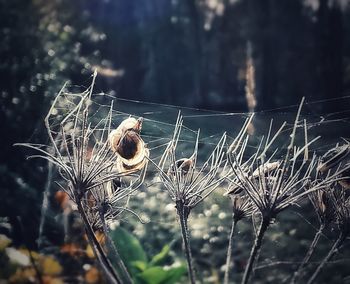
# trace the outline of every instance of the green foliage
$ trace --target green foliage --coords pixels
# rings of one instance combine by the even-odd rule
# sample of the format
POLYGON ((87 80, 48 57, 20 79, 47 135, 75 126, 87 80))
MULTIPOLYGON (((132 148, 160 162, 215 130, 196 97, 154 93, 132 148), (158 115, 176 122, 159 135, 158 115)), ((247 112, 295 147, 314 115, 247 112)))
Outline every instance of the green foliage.
POLYGON ((154 266, 148 268, 144 270, 136 276, 136 282, 141 284, 170 284, 177 283, 181 278, 186 271, 186 268, 183 266, 172 268, 166 270, 163 268, 158 266, 154 266))
POLYGON ((164 259, 166 258, 169 253, 170 249, 170 247, 169 245, 165 245, 160 252, 153 257, 150 263, 153 267, 153 265, 161 264, 164 259))
POLYGON ((150 261, 149 261, 143 248, 137 238, 122 228, 119 227, 111 232, 111 236, 116 245, 120 255, 132 276, 136 284, 170 284, 177 283, 187 270, 183 264, 179 266, 169 265, 165 266, 169 259, 170 245, 165 245, 160 252, 152 257, 150 261))
POLYGON ((125 264, 127 268, 132 274, 138 271, 132 263, 135 262, 147 263, 147 258, 146 254, 139 241, 132 235, 122 228, 119 227, 111 232, 111 236, 117 247, 120 255, 123 260, 125 260, 125 264))

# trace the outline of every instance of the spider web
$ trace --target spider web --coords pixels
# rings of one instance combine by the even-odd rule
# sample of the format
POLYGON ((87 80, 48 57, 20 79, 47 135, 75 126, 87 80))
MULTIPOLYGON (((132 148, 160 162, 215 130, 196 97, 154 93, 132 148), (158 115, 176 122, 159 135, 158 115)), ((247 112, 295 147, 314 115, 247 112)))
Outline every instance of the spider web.
MULTIPOLYGON (((203 161, 214 147, 225 131, 228 137, 228 145, 232 142, 246 120, 252 114, 245 112, 223 112, 161 104, 117 98, 103 93, 93 94, 89 107, 89 117, 90 127, 95 129, 97 134, 94 140, 101 140, 106 139, 109 131, 116 128, 127 117, 143 118, 141 135, 150 150, 152 160, 157 161, 165 149, 167 143, 171 140, 177 117, 180 111, 184 119, 184 126, 182 127, 178 157, 189 157, 192 153, 198 130, 200 128, 199 149, 199 161, 203 161), (108 126, 108 133, 103 133, 108 126)), ((305 101, 299 123, 296 145, 304 142, 304 125, 307 126, 308 141, 318 136, 322 138, 309 146, 309 153, 316 152, 321 155, 338 143, 343 143, 342 139, 349 140, 350 126, 350 110, 327 113, 320 113, 316 111, 329 102, 338 106, 350 105, 350 95, 335 99, 318 101, 305 101)), ((154 237, 154 244, 147 239, 147 233, 161 229, 168 230, 179 240, 178 230, 175 225, 176 221, 173 206, 166 193, 154 182, 152 169, 148 176, 151 181, 146 180, 146 187, 133 197, 130 205, 148 224, 140 224, 132 217, 124 217, 123 222, 130 225, 137 236, 144 242, 148 242, 151 250, 158 246, 161 239, 154 237)), ((209 200, 195 210, 191 220, 193 238, 197 244, 201 254, 210 258, 214 264, 218 254, 219 248, 225 246, 229 228, 230 218, 230 207, 226 199, 221 196, 223 192, 218 189, 209 200)), ((269 131, 270 123, 273 133, 281 126, 283 122, 287 122, 287 126, 278 138, 276 144, 281 151, 287 148, 289 135, 294 123, 296 113, 299 105, 290 105, 284 107, 256 112, 251 126, 249 130, 252 138, 248 146, 251 152, 247 151, 247 155, 253 153, 258 146, 258 142, 269 131)), ((67 114, 72 113, 66 122, 67 128, 72 127, 76 121, 81 122, 83 118, 75 116, 74 109, 83 96, 93 91, 91 87, 81 93, 63 92, 61 98, 51 114, 49 121, 53 131, 58 128, 67 114)), ((285 258, 281 259, 278 252, 285 249, 286 243, 282 242, 277 230, 271 229, 270 238, 277 251, 275 255, 268 258, 262 255, 256 267, 258 271, 284 267, 299 262, 294 260, 289 261, 285 258)), ((290 220, 295 224, 303 222, 311 233, 315 231, 315 225, 305 217, 301 217, 300 213, 291 212, 281 220, 290 220)), ((236 237, 241 240, 236 253, 239 259, 242 250, 249 248, 252 238, 246 235, 248 231, 244 224, 236 237)), ((342 253, 341 258, 335 261, 346 261, 348 257, 342 253)), ((198 264, 204 267, 208 264, 203 261, 198 264)), ((43 204, 43 209, 47 210, 47 205, 43 204)))
MULTIPOLYGON (((210 146, 214 146, 225 131, 230 142, 234 139, 244 122, 251 114, 247 112, 224 112, 138 101, 118 98, 104 93, 92 94, 92 98, 89 102, 89 119, 90 127, 96 129, 96 132, 101 131, 107 127, 111 118, 110 128, 115 129, 126 118, 130 116, 137 118, 142 117, 144 121, 141 134, 154 158, 161 154, 166 144, 172 136, 177 117, 180 111, 184 119, 184 125, 181 132, 181 140, 184 145, 182 155, 187 155, 186 150, 191 151, 190 145, 194 143, 198 131, 200 128, 200 151, 206 152, 210 146)), ((302 129, 306 123, 310 142, 315 136, 322 136, 319 141, 311 145, 310 151, 316 151, 320 154, 324 153, 330 147, 344 139, 349 138, 350 122, 350 109, 329 113, 319 113, 315 111, 330 102, 341 109, 346 105, 350 106, 350 95, 328 100, 312 101, 305 101, 299 123, 302 129)), ((255 112, 249 135, 253 136, 252 142, 248 146, 253 148, 257 146, 254 142, 267 134, 271 122, 272 120, 272 132, 280 127, 283 122, 287 122, 287 126, 283 131, 278 146, 282 151, 288 144, 283 142, 293 126, 297 110, 299 105, 290 105, 288 106, 255 112)), ((64 90, 83 89, 78 86, 64 87, 56 106, 51 110, 50 121, 51 128, 59 127, 61 122, 65 119, 67 128, 72 127, 76 119, 81 123, 82 117, 76 117, 74 110, 83 96, 94 92, 92 85, 82 92, 68 92, 64 90)))

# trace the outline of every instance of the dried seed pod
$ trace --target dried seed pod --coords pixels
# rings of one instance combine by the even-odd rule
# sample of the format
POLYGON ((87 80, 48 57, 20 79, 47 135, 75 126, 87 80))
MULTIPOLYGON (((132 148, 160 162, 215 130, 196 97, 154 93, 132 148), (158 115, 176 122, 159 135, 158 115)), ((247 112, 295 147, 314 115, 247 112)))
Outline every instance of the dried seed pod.
POLYGON ((117 129, 113 130, 110 134, 108 139, 111 147, 114 152, 118 152, 118 146, 120 142, 120 140, 124 137, 126 133, 130 131, 131 132, 138 134, 140 133, 142 127, 142 123, 143 119, 141 118, 137 119, 130 117, 121 122, 117 129))
POLYGON ((116 148, 116 152, 124 159, 126 164, 128 165, 132 165, 136 163, 138 163, 144 159, 144 155, 145 147, 144 143, 140 136, 136 133, 132 131, 127 131, 121 139, 120 139, 118 144, 116 148))
POLYGON ((259 176, 266 175, 271 172, 275 170, 280 166, 280 162, 278 161, 274 162, 267 162, 261 165, 256 169, 254 171, 252 176, 254 177, 252 178, 258 178, 259 176))
POLYGON ((181 159, 176 162, 176 167, 180 170, 185 174, 187 174, 189 171, 193 163, 194 162, 190 159, 181 159))
POLYGON ((140 155, 136 158, 140 159, 138 158, 142 157, 142 160, 137 161, 135 158, 130 160, 124 159, 122 158, 118 159, 117 163, 116 164, 117 171, 121 173, 129 172, 133 172, 138 171, 142 169, 147 165, 149 154, 149 150, 146 148, 144 148, 142 156, 140 155))
POLYGON ((149 154, 146 149, 145 144, 139 134, 141 130, 142 124, 142 118, 137 119, 133 118, 128 118, 123 121, 118 127, 117 129, 112 131, 109 136, 109 142, 112 150, 117 153, 120 158, 120 163, 121 169, 125 170, 125 168, 133 169, 143 167, 145 158, 149 154))
POLYGON ((168 172, 168 176, 170 174, 175 174, 176 171, 180 171, 182 175, 186 175, 189 171, 191 168, 193 164, 193 159, 183 158, 176 161, 175 164, 171 165, 168 172))
POLYGON ((345 160, 345 158, 349 155, 350 151, 350 144, 343 144, 345 145, 335 147, 327 152, 325 154, 321 159, 321 163, 320 164, 317 168, 317 170, 321 172, 325 172, 332 168, 336 167, 340 163, 345 160))

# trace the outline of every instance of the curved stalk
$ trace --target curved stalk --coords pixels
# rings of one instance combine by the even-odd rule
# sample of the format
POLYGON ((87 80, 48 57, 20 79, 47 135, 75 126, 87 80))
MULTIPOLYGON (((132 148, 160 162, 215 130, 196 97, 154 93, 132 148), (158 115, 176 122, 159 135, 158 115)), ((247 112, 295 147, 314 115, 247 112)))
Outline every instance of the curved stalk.
POLYGON ((122 259, 121 258, 119 253, 113 241, 110 236, 110 231, 105 221, 104 215, 102 211, 99 212, 99 213, 101 221, 103 228, 104 234, 106 238, 107 244, 113 253, 113 256, 118 268, 118 269, 122 275, 123 282, 121 283, 129 284, 133 283, 130 275, 122 259))
POLYGON ((322 223, 319 229, 315 235, 313 240, 303 260, 296 271, 294 273, 292 278, 290 282, 290 284, 294 284, 298 282, 296 281, 302 276, 303 272, 303 270, 307 265, 310 259, 323 232, 325 228, 325 225, 323 224, 322 223))
POLYGON ((224 279, 224 284, 228 284, 229 282, 229 275, 230 267, 232 252, 232 246, 235 229, 235 228, 238 221, 233 215, 233 222, 232 220, 231 230, 229 238, 229 242, 227 252, 226 263, 224 279))
POLYGON ((331 260, 332 257, 337 253, 339 248, 342 244, 344 240, 345 239, 343 234, 341 233, 338 238, 335 242, 326 256, 319 265, 308 281, 307 284, 312 284, 315 280, 318 275, 326 263, 331 260))
POLYGON ((116 284, 121 284, 123 283, 115 271, 112 265, 103 250, 100 244, 97 239, 88 219, 86 215, 85 211, 81 202, 76 195, 76 202, 78 209, 79 212, 83 220, 86 232, 89 242, 92 246, 95 255, 103 269, 107 278, 109 283, 116 284))
POLYGON ((190 240, 187 222, 189 212, 186 212, 186 209, 182 202, 177 202, 177 211, 180 221, 182 237, 185 250, 186 257, 188 269, 188 272, 191 284, 195 284, 195 274, 193 266, 193 262, 190 244, 190 240))
POLYGON ((268 227, 270 222, 270 218, 266 218, 262 220, 262 221, 259 228, 258 233, 255 239, 254 244, 251 250, 250 256, 241 282, 243 284, 247 284, 255 261, 258 253, 260 250, 262 243, 263 238, 266 231, 268 227))

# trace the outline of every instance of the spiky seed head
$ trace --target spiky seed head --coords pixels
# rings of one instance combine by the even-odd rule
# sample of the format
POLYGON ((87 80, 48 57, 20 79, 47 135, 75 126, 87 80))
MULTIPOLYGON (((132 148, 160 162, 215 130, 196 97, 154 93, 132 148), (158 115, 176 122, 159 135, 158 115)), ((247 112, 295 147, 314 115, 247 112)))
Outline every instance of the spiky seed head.
POLYGON ((253 207, 252 204, 247 196, 235 195, 230 195, 231 202, 232 206, 232 210, 235 220, 238 221, 244 218, 250 217, 253 211, 253 207))
MULTIPOLYGON (((277 162, 267 162, 259 166, 259 167, 255 169, 253 173, 249 179, 256 179, 264 177, 267 177, 268 174, 274 171, 279 167, 281 163, 280 161, 275 161, 277 162)), ((240 194, 244 189, 245 188, 241 185, 239 180, 236 184, 231 183, 226 193, 225 192, 223 196, 240 194)), ((274 182, 274 177, 270 177, 266 180, 270 183, 274 182)), ((244 173, 244 177, 248 178, 248 174, 244 173)))
POLYGON ((130 160, 122 158, 118 159, 116 165, 117 172, 121 173, 138 171, 142 169, 147 165, 149 154, 149 150, 143 146, 142 152, 137 154, 135 157, 130 159, 130 160))

